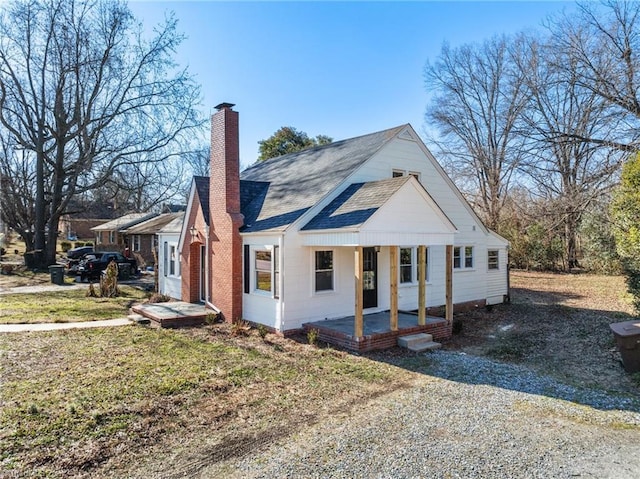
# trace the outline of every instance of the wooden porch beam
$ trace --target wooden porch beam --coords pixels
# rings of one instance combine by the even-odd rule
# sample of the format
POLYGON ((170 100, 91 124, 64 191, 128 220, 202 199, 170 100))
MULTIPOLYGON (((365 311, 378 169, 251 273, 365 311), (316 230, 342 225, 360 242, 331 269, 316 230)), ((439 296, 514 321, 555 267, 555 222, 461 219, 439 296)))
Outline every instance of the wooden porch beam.
POLYGON ((359 246, 355 248, 354 260, 355 266, 355 304, 354 337, 363 337, 363 247, 359 246))
POLYGON ((390 327, 391 331, 398 331, 398 246, 390 246, 390 327))
POLYGON ((418 325, 426 325, 426 252, 426 246, 421 244, 418 248, 418 320, 418 325))
POLYGON ((447 245, 446 248, 446 265, 445 263, 446 271, 445 279, 446 285, 446 301, 445 318, 450 324, 453 320, 453 252, 453 245, 447 245))

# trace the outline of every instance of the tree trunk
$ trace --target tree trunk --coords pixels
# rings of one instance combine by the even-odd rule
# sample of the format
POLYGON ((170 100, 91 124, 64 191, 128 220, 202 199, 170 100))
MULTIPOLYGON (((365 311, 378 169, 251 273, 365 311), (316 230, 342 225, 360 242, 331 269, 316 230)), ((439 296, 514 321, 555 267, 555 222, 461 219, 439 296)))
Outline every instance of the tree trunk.
POLYGON ((579 263, 577 257, 577 239, 578 219, 576 213, 571 212, 567 214, 565 225, 565 263, 568 273, 574 268, 579 268, 579 263))

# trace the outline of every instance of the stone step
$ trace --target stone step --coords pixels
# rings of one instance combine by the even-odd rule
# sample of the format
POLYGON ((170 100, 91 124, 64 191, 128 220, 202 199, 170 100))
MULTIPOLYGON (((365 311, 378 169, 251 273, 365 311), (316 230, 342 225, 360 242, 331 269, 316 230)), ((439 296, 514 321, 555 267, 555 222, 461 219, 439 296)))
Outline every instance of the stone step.
POLYGON ((422 352, 434 350, 441 348, 441 343, 431 341, 429 342, 421 343, 417 344, 407 347, 408 350, 415 352, 422 352))
POLYGON ((425 342, 432 342, 433 338, 431 334, 423 333, 411 334, 413 335, 402 336, 398 338, 398 345, 401 347, 409 348, 411 345, 424 343, 425 342))

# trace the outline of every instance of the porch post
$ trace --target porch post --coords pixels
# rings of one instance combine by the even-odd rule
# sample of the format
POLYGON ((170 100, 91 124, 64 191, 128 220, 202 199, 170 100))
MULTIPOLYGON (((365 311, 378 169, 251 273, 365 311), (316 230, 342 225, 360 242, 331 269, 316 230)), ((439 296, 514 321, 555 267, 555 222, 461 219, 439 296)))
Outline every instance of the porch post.
POLYGON ((426 249, 425 245, 419 245, 418 248, 418 320, 418 325, 426 325, 426 249))
POLYGON ((391 331, 398 331, 398 246, 390 246, 390 327, 391 331))
POLYGON ((363 337, 363 249, 360 245, 355 248, 354 262, 355 264, 355 304, 354 337, 363 337))
POLYGON ((453 293, 452 289, 453 267, 453 245, 446 245, 446 273, 445 277, 446 287, 446 301, 445 318, 450 324, 453 320, 453 293))

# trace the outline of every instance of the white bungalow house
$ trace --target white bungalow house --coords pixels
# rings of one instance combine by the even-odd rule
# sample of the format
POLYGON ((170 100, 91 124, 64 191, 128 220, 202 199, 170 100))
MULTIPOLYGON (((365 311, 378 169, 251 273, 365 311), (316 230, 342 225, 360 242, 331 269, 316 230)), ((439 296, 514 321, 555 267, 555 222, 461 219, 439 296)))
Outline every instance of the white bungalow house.
MULTIPOLYGON (((400 329, 424 330, 441 339, 451 335, 452 310, 501 303, 508 296, 507 241, 486 228, 409 124, 259 162, 239 174, 238 115, 231 104, 222 103, 212 117, 211 176, 194 178, 177 248, 181 259, 182 301, 201 302, 220 313, 227 322, 241 318, 285 334, 312 324, 318 328, 339 318, 348 327, 347 340, 338 343, 359 350, 383 347, 389 343, 375 338, 379 331, 367 331, 367 319, 375 313, 388 319, 385 333, 397 334, 400 329), (443 318, 429 317, 430 311, 447 310, 443 318)), ((160 249, 166 255, 173 250, 160 249)), ((331 340, 331 331, 323 339, 331 340)))

